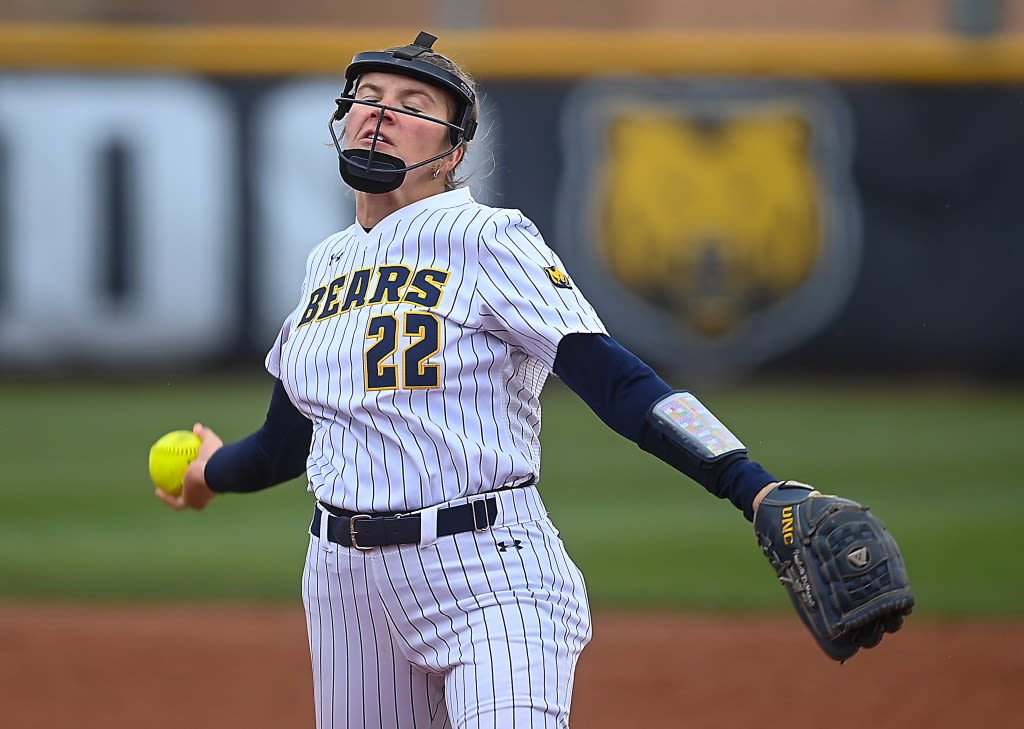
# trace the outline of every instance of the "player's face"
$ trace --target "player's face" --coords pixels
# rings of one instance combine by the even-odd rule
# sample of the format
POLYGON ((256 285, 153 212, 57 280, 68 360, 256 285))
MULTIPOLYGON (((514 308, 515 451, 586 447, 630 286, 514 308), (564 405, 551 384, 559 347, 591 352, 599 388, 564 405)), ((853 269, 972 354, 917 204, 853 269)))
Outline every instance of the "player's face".
MULTIPOLYGON (((413 116, 354 103, 347 116, 345 129, 348 148, 370 149, 376 132, 376 150, 400 158, 408 164, 414 164, 446 150, 449 146, 448 129, 440 124, 413 116), (377 132, 378 118, 382 113, 383 119, 377 132)), ((379 72, 370 72, 361 77, 354 95, 357 100, 369 101, 440 119, 449 120, 452 113, 452 103, 447 94, 438 88, 412 78, 379 72)), ((430 174, 432 166, 428 165, 414 172, 430 174)))

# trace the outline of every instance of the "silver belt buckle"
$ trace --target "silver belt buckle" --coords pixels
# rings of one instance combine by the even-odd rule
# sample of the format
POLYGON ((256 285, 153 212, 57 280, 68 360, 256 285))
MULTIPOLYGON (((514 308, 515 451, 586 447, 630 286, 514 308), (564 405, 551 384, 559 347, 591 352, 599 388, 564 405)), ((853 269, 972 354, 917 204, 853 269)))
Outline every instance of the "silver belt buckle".
POLYGON ((474 531, 479 532, 488 530, 491 526, 488 522, 487 505, 487 499, 491 497, 484 498, 475 500, 470 503, 474 531), (477 505, 479 504, 482 508, 482 517, 478 518, 477 505))
POLYGON ((367 520, 371 518, 371 516, 366 514, 356 514, 349 518, 349 529, 351 546, 362 551, 369 551, 374 548, 371 546, 363 546, 358 544, 356 528, 356 522, 360 520, 367 520))

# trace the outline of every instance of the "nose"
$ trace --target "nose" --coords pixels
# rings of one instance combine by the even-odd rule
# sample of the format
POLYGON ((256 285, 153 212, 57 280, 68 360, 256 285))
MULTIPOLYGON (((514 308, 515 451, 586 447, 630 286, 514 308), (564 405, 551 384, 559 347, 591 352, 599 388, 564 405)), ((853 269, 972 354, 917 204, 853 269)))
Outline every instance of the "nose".
MULTIPOLYGON (((388 121, 393 121, 395 117, 395 113, 389 109, 383 109, 374 105, 373 107, 369 107, 370 113, 370 117, 374 119, 381 116, 388 121)), ((389 105, 387 101, 381 100, 379 103, 383 105, 389 105)))

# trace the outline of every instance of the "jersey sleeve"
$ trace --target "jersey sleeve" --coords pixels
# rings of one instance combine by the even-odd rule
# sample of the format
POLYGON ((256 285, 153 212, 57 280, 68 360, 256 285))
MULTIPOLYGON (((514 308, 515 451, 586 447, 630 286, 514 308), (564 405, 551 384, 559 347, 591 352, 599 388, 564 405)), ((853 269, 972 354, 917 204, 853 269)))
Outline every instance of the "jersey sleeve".
MULTIPOLYGON (((265 366, 267 370, 273 377, 280 379, 281 369, 280 370, 283 347, 289 337, 292 327, 292 323, 298 315, 295 311, 304 304, 301 295, 296 309, 292 311, 285 320, 278 334, 265 359, 265 366)), ((313 259, 317 252, 330 238, 321 242, 308 253, 306 261, 306 270, 300 291, 306 291, 310 276, 310 270, 313 259)))
POLYGON ((276 338, 265 359, 265 366, 268 372, 275 378, 280 379, 282 349, 288 338, 291 330, 291 324, 292 318, 290 315, 284 322, 276 338))
POLYGON ((565 335, 573 333, 607 333, 604 325, 592 306, 571 280, 558 256, 547 246, 536 226, 518 211, 506 210, 490 220, 481 232, 480 267, 473 303, 474 324, 553 367, 559 342, 565 335))

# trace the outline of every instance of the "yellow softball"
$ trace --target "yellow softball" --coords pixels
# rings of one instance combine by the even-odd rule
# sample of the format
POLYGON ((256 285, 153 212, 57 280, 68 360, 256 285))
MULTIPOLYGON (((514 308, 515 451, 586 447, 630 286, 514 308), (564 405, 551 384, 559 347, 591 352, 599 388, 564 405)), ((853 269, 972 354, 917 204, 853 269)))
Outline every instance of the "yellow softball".
POLYGON ((199 437, 189 430, 177 430, 168 433, 157 440, 150 449, 149 458, 149 471, 152 481, 157 487, 170 494, 177 495, 182 491, 183 477, 187 467, 197 456, 201 441, 199 437))

